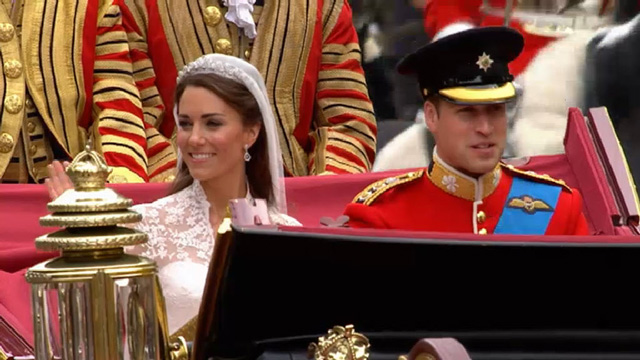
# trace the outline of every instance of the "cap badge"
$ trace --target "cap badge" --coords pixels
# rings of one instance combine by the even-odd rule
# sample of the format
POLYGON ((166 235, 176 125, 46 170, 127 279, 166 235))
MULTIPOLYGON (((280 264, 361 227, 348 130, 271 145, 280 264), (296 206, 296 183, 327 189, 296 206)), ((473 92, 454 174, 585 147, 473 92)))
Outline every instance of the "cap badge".
POLYGON ((491 66, 494 61, 494 60, 491 59, 490 55, 488 55, 484 51, 482 55, 478 57, 478 61, 476 63, 479 67, 481 69, 485 71, 486 72, 491 66))

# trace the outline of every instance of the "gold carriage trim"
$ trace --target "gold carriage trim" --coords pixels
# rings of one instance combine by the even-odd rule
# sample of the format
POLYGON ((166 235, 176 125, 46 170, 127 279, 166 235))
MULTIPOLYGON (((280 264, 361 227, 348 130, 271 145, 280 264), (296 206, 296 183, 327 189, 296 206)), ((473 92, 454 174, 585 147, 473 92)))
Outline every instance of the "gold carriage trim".
POLYGON ((348 325, 344 327, 340 326, 335 326, 328 331, 326 335, 319 337, 317 343, 311 343, 308 348, 307 358, 317 360, 368 360, 370 345, 368 338, 361 334, 355 332, 353 325, 348 325))

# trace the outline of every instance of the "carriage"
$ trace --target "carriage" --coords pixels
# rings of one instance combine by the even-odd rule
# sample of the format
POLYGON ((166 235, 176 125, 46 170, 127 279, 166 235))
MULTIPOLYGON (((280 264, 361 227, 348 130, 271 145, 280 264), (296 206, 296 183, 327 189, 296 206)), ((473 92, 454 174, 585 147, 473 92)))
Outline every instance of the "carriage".
MULTIPOLYGON (((584 193, 584 210, 592 235, 559 237, 460 234, 350 229, 342 227, 339 218, 345 206, 368 183, 404 171, 286 179, 288 210, 304 227, 234 227, 218 239, 209 270, 208 283, 195 334, 194 358, 289 359, 307 357, 308 345, 333 326, 351 324, 370 341, 370 359, 396 359, 407 354, 418 339, 456 338, 474 359, 640 359, 640 318, 634 310, 639 299, 633 285, 640 251, 639 224, 640 216, 636 189, 606 109, 591 109, 587 115, 572 107, 568 113, 564 154, 505 160, 519 167, 559 178, 584 193)), ((33 325, 28 285, 24 278, 26 269, 58 254, 36 251, 33 239, 51 230, 39 226, 38 219, 47 213, 48 194, 42 185, 3 185, 0 189, 0 217, 3 221, 0 237, 0 344, 6 352, 27 356, 33 354, 33 325)), ((152 201, 164 195, 167 184, 118 184, 111 187, 137 203, 152 201)))

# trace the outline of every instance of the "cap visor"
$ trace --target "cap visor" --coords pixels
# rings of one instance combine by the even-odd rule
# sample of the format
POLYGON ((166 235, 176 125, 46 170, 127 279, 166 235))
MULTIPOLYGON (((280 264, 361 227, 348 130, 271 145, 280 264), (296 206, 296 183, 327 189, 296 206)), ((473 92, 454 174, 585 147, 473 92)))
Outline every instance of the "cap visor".
POLYGON ((451 102, 459 104, 468 104, 472 105, 485 104, 503 103, 513 99, 516 95, 515 86, 510 82, 501 85, 493 87, 482 86, 474 87, 462 87, 448 88, 439 90, 439 94, 441 95, 451 102))

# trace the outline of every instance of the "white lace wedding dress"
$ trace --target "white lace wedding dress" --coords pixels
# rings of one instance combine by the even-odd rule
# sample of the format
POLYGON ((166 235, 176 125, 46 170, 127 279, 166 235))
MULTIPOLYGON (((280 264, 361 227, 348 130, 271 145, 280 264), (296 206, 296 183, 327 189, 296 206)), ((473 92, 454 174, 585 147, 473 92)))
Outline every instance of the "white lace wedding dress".
MULTIPOLYGON (((160 282, 165 296, 170 334, 177 330, 198 313, 215 239, 209 219, 210 206, 203 189, 198 180, 181 191, 148 204, 136 205, 131 209, 142 214, 143 218, 141 222, 133 225, 133 227, 148 234, 150 238, 146 244, 130 247, 128 252, 151 258, 157 263, 160 282)), ((292 217, 269 210, 271 223, 282 225, 299 226, 299 222, 292 217)))

